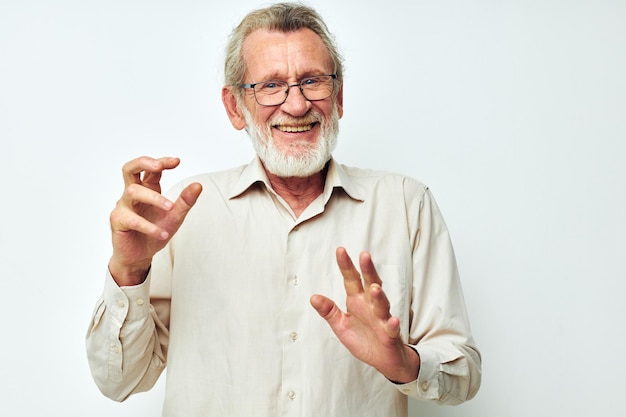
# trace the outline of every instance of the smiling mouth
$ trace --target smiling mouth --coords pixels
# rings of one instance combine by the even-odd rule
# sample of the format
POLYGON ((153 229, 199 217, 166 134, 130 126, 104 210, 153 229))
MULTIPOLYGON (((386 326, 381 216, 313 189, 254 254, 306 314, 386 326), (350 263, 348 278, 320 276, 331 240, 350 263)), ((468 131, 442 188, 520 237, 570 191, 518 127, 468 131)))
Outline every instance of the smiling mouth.
POLYGON ((287 125, 278 125, 272 126, 275 128, 283 132, 294 133, 304 132, 309 131, 313 128, 316 123, 317 122, 306 125, 297 126, 287 125))

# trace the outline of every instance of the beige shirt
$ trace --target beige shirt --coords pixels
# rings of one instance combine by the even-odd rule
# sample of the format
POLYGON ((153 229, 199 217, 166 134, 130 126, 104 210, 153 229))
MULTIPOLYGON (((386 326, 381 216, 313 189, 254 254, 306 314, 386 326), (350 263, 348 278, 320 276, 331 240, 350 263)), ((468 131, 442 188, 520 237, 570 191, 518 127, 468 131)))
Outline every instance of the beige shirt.
POLYGON ((155 256, 147 282, 139 286, 119 288, 108 275, 87 336, 87 349, 93 377, 104 394, 118 401, 152 386, 168 362, 163 416, 268 417, 372 416, 403 417, 407 415, 406 395, 447 404, 456 404, 474 396, 480 384, 480 356, 472 338, 453 251, 444 221, 427 187, 409 177, 342 166, 331 160, 323 193, 297 219, 286 203, 274 192, 257 158, 251 164, 220 173, 198 175, 173 188, 172 195, 177 195, 183 186, 195 180, 203 184, 204 192, 169 245, 155 256), (402 339, 418 351, 422 360, 418 379, 412 383, 396 385, 369 366, 352 357, 308 301, 315 292, 330 297, 345 311, 345 292, 334 254, 337 246, 344 246, 355 261, 362 250, 370 251, 391 303, 391 313, 400 318, 402 339))

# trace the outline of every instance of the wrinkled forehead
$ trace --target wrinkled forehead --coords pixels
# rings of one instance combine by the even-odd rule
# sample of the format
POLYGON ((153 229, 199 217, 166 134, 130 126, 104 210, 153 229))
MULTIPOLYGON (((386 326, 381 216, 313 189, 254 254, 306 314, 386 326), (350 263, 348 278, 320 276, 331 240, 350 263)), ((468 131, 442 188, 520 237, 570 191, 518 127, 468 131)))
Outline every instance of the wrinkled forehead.
POLYGON ((301 77, 331 73, 334 71, 331 58, 327 48, 319 35, 309 29, 302 29, 288 32, 272 31, 265 29, 258 29, 249 34, 244 41, 242 51, 244 62, 246 66, 246 76, 255 78, 247 81, 258 81, 262 79, 272 79, 280 76, 282 80, 286 77, 301 77))

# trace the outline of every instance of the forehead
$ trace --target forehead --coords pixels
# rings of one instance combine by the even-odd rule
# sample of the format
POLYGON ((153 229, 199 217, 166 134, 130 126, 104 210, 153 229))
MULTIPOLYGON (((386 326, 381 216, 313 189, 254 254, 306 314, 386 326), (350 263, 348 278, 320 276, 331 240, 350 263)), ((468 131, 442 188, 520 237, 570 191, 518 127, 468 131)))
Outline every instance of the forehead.
POLYGON ((269 31, 265 29, 259 29, 247 36, 243 44, 243 55, 247 71, 246 77, 253 81, 275 78, 285 79, 292 78, 296 79, 305 76, 327 74, 334 71, 329 53, 321 38, 316 33, 309 29, 302 29, 291 32, 286 32, 269 31))

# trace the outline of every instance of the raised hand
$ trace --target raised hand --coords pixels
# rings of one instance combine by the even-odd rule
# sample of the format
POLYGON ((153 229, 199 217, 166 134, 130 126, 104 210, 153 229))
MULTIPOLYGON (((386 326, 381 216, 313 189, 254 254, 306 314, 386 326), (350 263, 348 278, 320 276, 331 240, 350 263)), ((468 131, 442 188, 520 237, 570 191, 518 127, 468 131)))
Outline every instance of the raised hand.
POLYGON ((361 253, 359 260, 362 275, 357 271, 345 249, 339 247, 336 252, 337 263, 343 276, 347 298, 346 302, 347 312, 341 311, 333 301, 322 295, 313 295, 310 300, 312 305, 327 322, 344 346, 358 359, 372 366, 389 379, 398 383, 407 383, 416 379, 419 371, 420 359, 416 351, 404 344, 400 337, 400 322, 398 318, 391 316, 389 302, 382 288, 382 282, 372 262, 370 254, 366 252, 361 253))
POLYGON ((112 234, 113 254, 109 263, 109 269, 118 286, 138 285, 145 280, 153 255, 164 247, 178 229, 195 203, 202 190, 201 185, 197 183, 189 184, 181 193, 175 202, 171 202, 161 194, 160 180, 163 171, 177 167, 180 162, 178 158, 167 157, 156 159, 148 157, 140 157, 125 164, 122 168, 125 186, 124 192, 110 216, 110 222, 112 234))

